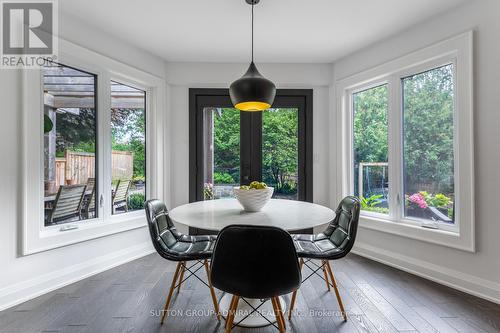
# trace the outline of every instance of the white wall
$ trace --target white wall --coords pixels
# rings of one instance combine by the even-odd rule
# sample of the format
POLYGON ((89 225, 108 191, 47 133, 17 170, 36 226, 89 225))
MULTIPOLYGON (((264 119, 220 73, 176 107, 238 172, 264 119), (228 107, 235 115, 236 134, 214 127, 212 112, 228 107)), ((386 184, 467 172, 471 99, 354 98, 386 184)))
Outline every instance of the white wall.
POLYGON ((496 0, 481 0, 472 2, 390 38, 346 57, 335 63, 335 80, 346 77, 465 31, 474 29, 474 43, 475 71, 474 75, 475 99, 474 107, 475 117, 475 136, 476 230, 477 253, 469 253, 381 232, 364 229, 360 229, 356 250, 361 253, 445 283, 500 302, 500 262, 498 258, 500 251, 500 221, 498 210, 500 179, 498 171, 500 163, 500 136, 498 130, 500 122, 500 96, 499 89, 500 67, 500 46, 499 42, 500 22, 500 2, 496 0))
MULTIPOLYGON (((230 83, 241 76, 247 70, 248 64, 180 63, 166 63, 166 77, 169 87, 170 126, 169 127, 171 147, 171 208, 188 202, 189 194, 188 184, 189 180, 188 168, 189 164, 189 140, 188 125, 189 121, 188 106, 188 88, 227 88, 230 83)), ((321 204, 329 204, 329 198, 328 173, 329 160, 328 155, 329 88, 332 78, 332 65, 328 64, 258 64, 259 69, 263 75, 275 82, 278 88, 313 88, 313 94, 313 193, 314 201, 321 204)))
MULTIPOLYGON (((151 252, 152 248, 147 229, 142 228, 24 257, 19 256, 20 223, 21 219, 20 213, 21 205, 20 197, 21 157, 20 148, 22 91, 20 70, 0 70, 0 99, 2 103, 0 110, 2 128, 0 135, 2 163, 0 163, 0 174, 2 178, 0 188, 0 310, 8 306, 89 275, 151 252)), ((87 27, 77 20, 63 14, 60 23, 60 30, 63 38, 158 76, 164 76, 164 62, 160 59, 143 52, 103 33, 87 27)))

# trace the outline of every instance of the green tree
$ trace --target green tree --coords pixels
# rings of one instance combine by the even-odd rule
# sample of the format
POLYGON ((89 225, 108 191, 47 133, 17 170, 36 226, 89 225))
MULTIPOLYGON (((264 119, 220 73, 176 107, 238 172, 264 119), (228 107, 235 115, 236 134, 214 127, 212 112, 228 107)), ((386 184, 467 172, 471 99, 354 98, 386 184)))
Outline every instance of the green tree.
MULTIPOLYGON (((453 106, 453 65, 448 65, 402 79, 403 95, 403 126, 404 152, 403 156, 404 168, 405 193, 414 193, 423 190, 422 185, 436 193, 441 192, 453 196, 453 106)), ((359 162, 388 162, 388 89, 387 84, 353 94, 354 112, 353 128, 354 132, 354 148, 355 168, 359 162)))
POLYGON ((240 176, 239 168, 240 170, 240 114, 239 110, 231 108, 223 108, 213 112, 213 118, 214 124, 213 128, 214 148, 214 171, 221 174, 228 173, 235 181, 239 182, 240 176))
POLYGON ((278 193, 286 186, 296 187, 298 163, 298 110, 293 108, 277 108, 267 110, 262 113, 262 121, 263 125, 262 134, 262 153, 263 175, 264 181, 275 185, 278 193))
POLYGON ((453 194, 454 155, 453 144, 453 65, 450 64, 439 68, 409 77, 403 80, 404 98, 404 162, 405 170, 404 174, 407 193, 420 191, 421 184, 432 184, 432 191, 453 194))
POLYGON ((144 109, 111 109, 111 119, 112 149, 120 151, 129 151, 133 152, 133 178, 141 178, 145 177, 145 114, 144 109))
POLYGON ((383 85, 354 94, 353 98, 354 106, 354 117, 353 121, 354 137, 354 159, 357 163, 364 162, 388 162, 388 123, 387 119, 388 109, 388 92, 387 85, 383 85))

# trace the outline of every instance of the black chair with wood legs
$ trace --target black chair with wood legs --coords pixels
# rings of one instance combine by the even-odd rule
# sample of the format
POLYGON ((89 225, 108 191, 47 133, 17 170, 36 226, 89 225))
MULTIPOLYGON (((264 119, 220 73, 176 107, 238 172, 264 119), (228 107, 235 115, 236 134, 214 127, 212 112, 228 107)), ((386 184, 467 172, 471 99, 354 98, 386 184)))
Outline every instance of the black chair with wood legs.
MULTIPOLYGON (((350 196, 343 198, 336 211, 336 217, 329 225, 325 231, 316 235, 297 234, 293 236, 295 245, 300 262, 301 269, 304 264, 313 272, 305 278, 302 283, 312 276, 316 274, 326 282, 328 291, 330 291, 330 285, 333 287, 338 301, 343 318, 347 321, 347 317, 334 275, 330 265, 329 261, 339 259, 347 255, 353 247, 355 240, 357 231, 360 209, 360 204, 357 197, 350 196), (318 264, 311 260, 320 260, 322 264, 318 264), (323 270, 323 277, 317 272, 323 270)), ((292 296, 290 307, 289 320, 291 317, 296 298, 297 291, 295 291, 292 296)))
POLYGON ((145 207, 151 239, 157 252, 164 258, 178 263, 174 274, 161 318, 161 324, 164 323, 165 317, 171 301, 173 293, 176 288, 180 289, 182 283, 191 277, 195 277, 209 288, 217 317, 220 321, 220 316, 218 304, 214 290, 210 278, 210 269, 208 261, 211 258, 214 245, 216 240, 216 236, 193 236, 181 234, 175 227, 168 214, 168 210, 163 202, 153 199, 146 202, 145 207), (208 278, 208 283, 206 282, 195 273, 204 267, 208 278), (188 276, 184 278, 184 272, 188 272, 188 276))
POLYGON ((235 315, 240 297, 255 299, 270 299, 276 316, 279 331, 284 332, 286 327, 282 309, 279 300, 279 296, 289 293, 299 288, 301 281, 301 275, 298 260, 293 241, 289 233, 276 227, 264 226, 232 225, 226 227, 219 233, 211 261, 211 281, 216 288, 233 295, 225 326, 225 332, 231 332, 235 315))

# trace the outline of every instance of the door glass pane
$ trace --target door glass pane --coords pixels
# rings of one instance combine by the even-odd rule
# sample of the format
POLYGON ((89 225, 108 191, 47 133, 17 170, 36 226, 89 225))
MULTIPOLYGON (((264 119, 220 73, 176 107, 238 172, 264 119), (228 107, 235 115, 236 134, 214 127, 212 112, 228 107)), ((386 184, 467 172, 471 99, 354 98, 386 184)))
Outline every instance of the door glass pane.
POLYGON ((95 201, 96 194, 96 118, 95 92, 96 76, 92 74, 62 65, 53 63, 42 68, 44 101, 43 115, 44 119, 44 190, 45 226, 89 219, 97 216, 95 201))
POLYGON ((387 84, 361 91, 353 94, 353 128, 354 184, 354 194, 360 197, 362 210, 385 214, 389 214, 388 193, 388 186, 389 182, 388 173, 388 123, 387 119, 388 111, 388 89, 387 84))
POLYGON ((404 211, 405 216, 454 223, 454 149, 453 145, 454 137, 454 71, 453 64, 444 66, 402 79, 404 106, 403 126, 404 132, 404 171, 403 175, 405 199, 404 211))
POLYGON ((240 111, 233 108, 204 107, 203 114, 204 127, 203 131, 204 137, 204 199, 207 200, 234 197, 233 192, 233 186, 239 186, 240 180, 240 111))
POLYGON ((146 92, 117 82, 111 81, 111 134, 112 154, 111 158, 112 198, 111 202, 113 215, 136 210, 143 210, 146 197, 146 144, 145 140, 146 116, 145 110, 146 106, 146 92))
POLYGON ((274 188, 273 198, 289 199, 294 200, 298 199, 298 108, 272 108, 262 112, 262 180, 269 186, 274 188))

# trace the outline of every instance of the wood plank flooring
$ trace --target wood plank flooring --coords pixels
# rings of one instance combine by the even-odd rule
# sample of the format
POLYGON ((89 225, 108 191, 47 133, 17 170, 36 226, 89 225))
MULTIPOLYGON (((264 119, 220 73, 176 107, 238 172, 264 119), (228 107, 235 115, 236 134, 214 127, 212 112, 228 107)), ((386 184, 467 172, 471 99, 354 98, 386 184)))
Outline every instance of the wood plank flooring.
MULTIPOLYGON (((321 279, 314 277, 305 282, 298 293, 295 314, 291 321, 287 321, 287 331, 312 333, 331 332, 435 332, 485 333, 500 332, 500 306, 364 258, 351 254, 346 258, 331 263, 350 319, 343 323, 333 289, 330 293, 321 279)), ((167 317, 165 324, 161 326, 157 315, 161 311, 175 267, 174 263, 169 262, 153 254, 78 282, 1 312, 0 317, 0 333, 59 332, 187 332, 223 332, 223 327, 215 318, 209 291, 196 279, 187 280, 178 294, 174 293, 171 315, 167 317)), ((258 333, 277 332, 273 327, 255 329, 234 328, 233 332, 254 332, 258 333)), ((304 277, 309 272, 304 267, 304 277)), ((223 294, 217 290, 217 298, 223 294)), ((288 304, 291 296, 285 296, 288 304)))

